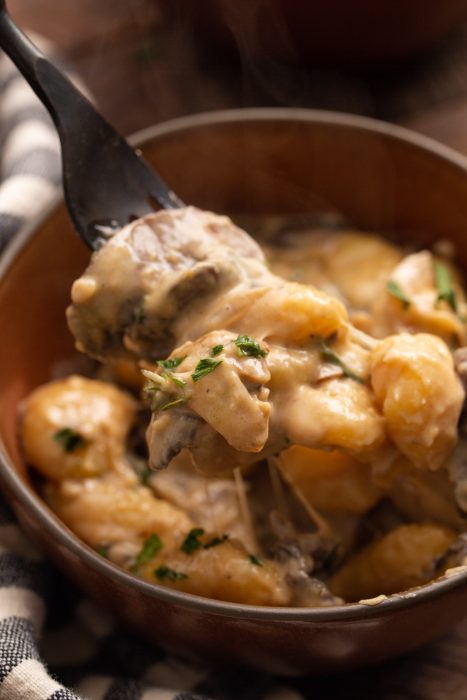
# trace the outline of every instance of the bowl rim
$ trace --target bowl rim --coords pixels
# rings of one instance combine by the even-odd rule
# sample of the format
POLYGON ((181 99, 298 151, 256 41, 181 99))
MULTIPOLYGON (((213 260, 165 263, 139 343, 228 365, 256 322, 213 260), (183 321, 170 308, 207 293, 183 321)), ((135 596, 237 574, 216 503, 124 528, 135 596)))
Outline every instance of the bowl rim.
MULTIPOLYGON (((289 621, 306 623, 317 622, 321 623, 357 619, 369 619, 394 613, 423 603, 467 584, 467 567, 462 567, 431 582, 404 592, 375 598, 365 603, 354 603, 322 608, 259 606, 217 600, 175 590, 138 578, 104 558, 74 534, 53 512, 34 490, 23 481, 11 463, 0 439, 0 485, 5 489, 30 512, 56 542, 81 559, 96 572, 110 577, 115 583, 132 587, 135 591, 168 604, 189 608, 225 617, 261 620, 265 622, 289 621)), ((329 125, 373 133, 423 151, 463 171, 467 182, 467 158, 449 147, 426 136, 415 133, 403 127, 366 117, 344 113, 298 108, 260 107, 262 108, 235 109, 206 112, 172 119, 141 130, 129 137, 130 144, 144 151, 144 143, 160 137, 195 128, 234 122, 282 121, 303 122, 329 125)), ((51 215, 64 203, 62 194, 58 193, 32 221, 26 223, 9 243, 0 259, 0 283, 22 249, 51 215)))

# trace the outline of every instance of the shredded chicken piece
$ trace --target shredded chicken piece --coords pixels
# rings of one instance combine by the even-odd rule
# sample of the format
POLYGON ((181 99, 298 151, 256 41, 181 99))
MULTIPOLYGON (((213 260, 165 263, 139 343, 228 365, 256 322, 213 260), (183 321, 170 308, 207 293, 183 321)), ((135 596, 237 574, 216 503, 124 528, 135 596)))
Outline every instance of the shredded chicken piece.
MULTIPOLYGON (((311 270, 326 291, 313 287, 303 275, 288 283, 269 270, 259 246, 227 218, 189 207, 151 215, 126 226, 93 256, 87 271, 73 286, 68 321, 79 349, 110 364, 100 378, 119 376, 123 385, 141 390, 137 365, 143 368, 144 395, 153 412, 147 434, 153 476, 132 469, 125 445, 139 404, 126 393, 106 383, 75 377, 50 384, 34 392, 25 404, 23 430, 27 457, 49 481, 44 491, 50 505, 75 532, 110 559, 150 581, 195 594, 250 604, 320 606, 391 592, 422 582, 465 560, 465 543, 455 536, 464 525, 450 489, 448 475, 454 483, 457 506, 467 509, 465 460, 460 445, 452 457, 465 390, 460 381, 467 373, 464 348, 455 353, 456 369, 445 342, 463 342, 465 301, 453 269, 444 269, 442 292, 435 258, 426 251, 404 257, 402 251, 379 237, 341 231, 310 238, 311 270), (250 485, 264 469, 249 466, 265 458, 277 465, 275 491, 257 493, 250 485), (386 505, 392 525, 379 528, 386 505), (211 477, 209 488, 197 469, 211 477), (405 525, 405 516, 417 522, 405 525)), ((296 249, 281 257, 284 264, 299 264, 303 255, 296 249)), ((130 442, 134 447, 141 440, 134 430, 130 442)))
POLYGON ((247 234, 233 224, 229 218, 187 207, 179 210, 164 211, 139 219, 125 227, 111 238, 104 248, 93 254, 88 268, 82 277, 75 281, 72 288, 72 303, 67 312, 69 327, 76 338, 79 349, 98 359, 129 358, 155 360, 168 355, 180 339, 180 333, 175 334, 174 324, 182 322, 186 316, 200 316, 209 302, 239 285, 254 285, 264 278, 272 277, 264 265, 264 258, 260 248, 247 234))

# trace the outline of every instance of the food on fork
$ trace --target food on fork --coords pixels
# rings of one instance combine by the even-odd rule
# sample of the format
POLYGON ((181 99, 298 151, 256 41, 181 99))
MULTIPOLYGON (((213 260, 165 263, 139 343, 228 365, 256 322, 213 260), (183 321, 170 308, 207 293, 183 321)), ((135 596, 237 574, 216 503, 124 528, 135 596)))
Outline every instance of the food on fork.
POLYGON ((451 351, 466 343, 463 284, 451 262, 428 251, 407 251, 375 234, 343 230, 304 230, 270 238, 261 246, 227 218, 189 207, 150 215, 127 225, 93 256, 85 273, 74 283, 67 318, 78 348, 103 363, 94 378, 68 377, 38 388, 24 403, 23 442, 28 460, 45 478, 44 495, 54 510, 76 534, 111 560, 147 580, 199 595, 256 605, 322 606, 395 593, 422 583, 465 561, 463 471, 458 465, 465 436, 457 430, 465 394, 451 351))

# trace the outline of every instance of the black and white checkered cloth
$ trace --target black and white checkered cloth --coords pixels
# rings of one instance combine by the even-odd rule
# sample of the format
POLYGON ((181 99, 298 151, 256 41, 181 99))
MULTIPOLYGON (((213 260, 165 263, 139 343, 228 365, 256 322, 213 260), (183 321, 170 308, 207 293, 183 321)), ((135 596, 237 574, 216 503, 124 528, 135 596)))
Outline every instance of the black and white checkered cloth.
MULTIPOLYGON (((227 672, 195 666, 168 655, 120 629, 114 620, 90 601, 84 598, 47 563, 20 530, 8 508, 0 501, 0 700, 200 700, 208 697, 223 700, 301 700, 304 694, 274 678, 248 670, 227 672)), ((0 58, 0 123, 2 132, 0 202, 0 253, 23 223, 35 217, 54 195, 60 183, 60 165, 59 142, 50 119, 28 86, 6 58, 0 58)))

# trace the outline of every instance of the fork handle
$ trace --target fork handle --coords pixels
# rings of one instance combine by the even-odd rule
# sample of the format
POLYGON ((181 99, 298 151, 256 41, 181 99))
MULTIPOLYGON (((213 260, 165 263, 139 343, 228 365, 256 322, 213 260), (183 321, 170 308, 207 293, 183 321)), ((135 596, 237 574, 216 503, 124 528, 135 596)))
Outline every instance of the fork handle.
POLYGON ((15 24, 11 19, 7 12, 5 0, 0 0, 0 46, 11 59, 49 112, 59 132, 62 128, 58 118, 57 109, 63 114, 62 109, 66 106, 65 93, 75 91, 71 82, 56 69, 39 50, 15 24), (53 75, 55 79, 57 75, 61 77, 62 89, 61 94, 55 90, 55 94, 51 94, 50 86, 54 81, 48 80, 53 75))
MULTIPOLYGON (((83 183, 86 179, 87 169, 93 163, 84 159, 81 139, 90 134, 96 147, 101 147, 101 156, 105 155, 115 171, 121 172, 117 191, 123 192, 122 197, 136 196, 138 206, 144 199, 145 213, 155 210, 147 195, 164 209, 178 208, 184 204, 167 185, 110 125, 68 78, 49 61, 15 24, 8 14, 5 0, 0 0, 0 46, 12 60, 51 115, 61 141, 64 192, 69 212, 76 228, 83 239, 92 249, 102 244, 92 222, 103 217, 87 217, 89 202, 76 197, 76 189, 72 188, 73 177, 78 172, 83 183), (125 168, 131 152, 131 158, 138 158, 138 168, 125 168)), ((105 182, 100 182, 100 204, 103 200, 105 182)), ((91 197, 89 189, 83 186, 81 194, 85 192, 88 201, 91 197)), ((124 218, 119 225, 127 224, 128 218, 124 218)))

